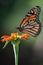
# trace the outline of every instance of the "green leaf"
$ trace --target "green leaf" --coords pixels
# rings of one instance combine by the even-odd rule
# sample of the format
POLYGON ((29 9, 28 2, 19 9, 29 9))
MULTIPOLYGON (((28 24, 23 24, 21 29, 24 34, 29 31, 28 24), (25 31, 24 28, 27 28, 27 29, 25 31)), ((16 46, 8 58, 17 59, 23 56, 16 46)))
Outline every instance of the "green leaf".
POLYGON ((6 41, 6 42, 3 47, 3 49, 8 45, 9 41, 6 41))

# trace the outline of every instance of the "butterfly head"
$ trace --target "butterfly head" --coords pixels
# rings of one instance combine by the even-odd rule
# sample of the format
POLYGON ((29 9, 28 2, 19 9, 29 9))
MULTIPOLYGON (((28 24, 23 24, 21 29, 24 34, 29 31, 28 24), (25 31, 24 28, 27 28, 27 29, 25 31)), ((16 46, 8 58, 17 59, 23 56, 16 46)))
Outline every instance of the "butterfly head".
POLYGON ((30 13, 32 13, 36 15, 40 14, 41 9, 40 6, 37 6, 33 8, 30 10, 30 13))
POLYGON ((16 28, 21 32, 23 31, 23 28, 19 27, 16 28))

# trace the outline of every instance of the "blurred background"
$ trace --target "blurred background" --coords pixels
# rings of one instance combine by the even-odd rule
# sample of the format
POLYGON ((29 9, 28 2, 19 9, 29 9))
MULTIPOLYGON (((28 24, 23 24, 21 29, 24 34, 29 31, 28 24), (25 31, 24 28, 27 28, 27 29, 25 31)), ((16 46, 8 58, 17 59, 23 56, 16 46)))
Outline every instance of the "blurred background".
MULTIPOLYGON (((19 65, 43 65, 43 0, 0 0, 0 36, 2 36, 2 35, 10 35, 10 33, 12 33, 12 32, 19 32, 19 34, 22 34, 16 29, 17 26, 19 26, 26 13, 27 14, 27 13, 32 8, 36 6, 40 6, 41 7, 41 13, 40 13, 40 21, 42 25, 42 29, 40 35, 38 37, 31 37, 26 40, 21 40, 21 43, 19 48, 19 65)), ((0 45, 0 48, 2 48, 1 46, 3 46, 0 42, 1 45, 0 45)), ((9 47, 9 46, 8 46, 9 47)), ((9 49, 10 49, 10 48, 9 49)), ((2 57, 1 58, 2 58, 2 57)))

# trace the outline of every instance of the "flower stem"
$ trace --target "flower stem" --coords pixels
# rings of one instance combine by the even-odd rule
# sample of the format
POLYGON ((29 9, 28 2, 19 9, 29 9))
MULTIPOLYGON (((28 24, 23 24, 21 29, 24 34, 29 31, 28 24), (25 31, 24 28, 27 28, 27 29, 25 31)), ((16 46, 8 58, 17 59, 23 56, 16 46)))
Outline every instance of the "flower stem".
POLYGON ((13 43, 12 41, 14 53, 15 59, 15 65, 18 65, 18 59, 19 47, 20 40, 14 42, 13 43))
POLYGON ((16 44, 17 45, 13 44, 13 47, 15 59, 15 65, 18 65, 18 56, 19 46, 20 45, 16 44))
POLYGON ((16 60, 15 58, 16 61, 16 64, 14 65, 18 65, 18 57, 19 49, 19 45, 17 45, 19 44, 15 45, 16 56, 16 60))

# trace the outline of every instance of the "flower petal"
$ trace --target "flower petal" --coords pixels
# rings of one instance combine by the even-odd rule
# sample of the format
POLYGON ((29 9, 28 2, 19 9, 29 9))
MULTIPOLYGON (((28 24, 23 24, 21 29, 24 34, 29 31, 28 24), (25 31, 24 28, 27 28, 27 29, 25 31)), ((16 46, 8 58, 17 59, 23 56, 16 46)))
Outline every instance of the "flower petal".
POLYGON ((26 39, 30 36, 27 34, 23 34, 21 37, 21 39, 26 39))
POLYGON ((5 35, 0 38, 2 38, 2 42, 8 41, 12 39, 10 38, 12 37, 5 35))
POLYGON ((3 36, 0 37, 2 38, 8 38, 10 36, 5 35, 3 36))

